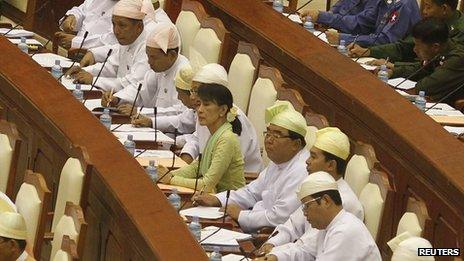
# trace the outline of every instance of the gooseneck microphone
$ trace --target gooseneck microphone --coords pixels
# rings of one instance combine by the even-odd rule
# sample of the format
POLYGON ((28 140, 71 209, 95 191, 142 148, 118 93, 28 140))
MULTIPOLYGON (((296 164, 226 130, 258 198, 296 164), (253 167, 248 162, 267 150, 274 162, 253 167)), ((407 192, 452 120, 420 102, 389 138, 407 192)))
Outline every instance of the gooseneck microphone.
MULTIPOLYGON (((79 53, 82 48, 83 45, 88 35, 88 31, 87 30, 84 34, 83 38, 79 47, 77 51, 79 53)), ((69 68, 71 68, 75 65, 76 61, 73 61, 73 62, 69 68)), ((65 74, 62 74, 58 79, 59 82, 65 74)), ((34 53, 31 57, 35 55, 37 53, 34 53)))
MULTIPOLYGON (((97 82, 103 70, 105 65, 106 65, 106 63, 110 56, 113 50, 111 48, 108 52, 106 57, 102 65, 102 66, 99 71, 95 80, 91 86, 90 90, 89 91, 89 92, 92 91, 95 86, 95 85, 97 82)), ((86 98, 83 102, 84 105, 87 100, 86 98)))

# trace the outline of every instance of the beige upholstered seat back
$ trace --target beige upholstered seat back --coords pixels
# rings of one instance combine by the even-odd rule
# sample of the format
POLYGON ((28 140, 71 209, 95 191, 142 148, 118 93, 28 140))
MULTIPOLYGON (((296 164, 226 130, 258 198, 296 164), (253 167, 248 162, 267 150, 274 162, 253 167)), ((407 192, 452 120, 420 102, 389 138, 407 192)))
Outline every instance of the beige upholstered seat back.
POLYGON ((24 182, 21 186, 16 198, 16 202, 15 202, 18 212, 24 217, 26 224, 28 233, 27 234, 27 241, 32 247, 35 242, 37 230, 39 224, 39 220, 42 208, 42 202, 36 189, 33 185, 25 183, 24 182))
POLYGON ((416 214, 411 212, 406 212, 401 218, 398 225, 397 231, 397 235, 400 235, 401 233, 408 232, 413 236, 415 236, 420 237, 422 233, 423 229, 420 224, 419 220, 416 214))
POLYGON ((180 12, 175 24, 179 32, 181 40, 181 52, 184 56, 189 57, 189 51, 194 39, 198 32, 200 28, 201 24, 195 14, 191 11, 184 11, 184 10, 180 12))
POLYGON ((69 158, 63 166, 60 178, 55 208, 52 226, 52 230, 53 232, 60 219, 64 214, 66 203, 68 201, 72 202, 77 205, 80 203, 82 193, 84 178, 84 172, 81 163, 78 159, 74 158, 69 158))
POLYGON ((67 253, 60 249, 56 252, 56 253, 53 259, 53 261, 72 261, 72 260, 71 256, 67 253))
POLYGON ((16 207, 15 205, 7 195, 0 191, 0 213, 5 212, 17 212, 16 207))
POLYGON ((55 228, 54 235, 52 242, 52 247, 51 256, 55 256, 55 255, 61 247, 62 241, 64 235, 67 235, 76 242, 78 241, 78 233, 74 222, 72 217, 63 214, 55 228))
POLYGON ((350 186, 354 193, 359 197, 362 189, 364 188, 369 181, 370 171, 366 160, 364 156, 358 155, 353 155, 347 164, 345 175, 345 180, 350 186))
POLYGON ((13 153, 13 149, 11 146, 8 136, 0 133, 0 191, 5 193, 6 192, 7 184, 9 176, 11 164, 13 153))
POLYGON ((229 88, 233 96, 234 102, 242 111, 246 112, 247 110, 254 78, 256 70, 249 56, 245 54, 237 53, 234 58, 230 65, 228 77, 229 83, 229 88))
POLYGON ((381 194, 379 186, 375 184, 368 183, 361 192, 359 199, 364 209, 364 214, 365 218, 364 222, 366 226, 370 232, 375 241, 376 240, 383 211, 384 206, 385 202, 381 194))
POLYGON ((198 53, 204 58, 207 63, 220 63, 219 59, 220 57, 221 47, 222 43, 213 29, 209 28, 200 28, 194 38, 192 43, 192 47, 199 52, 198 53))

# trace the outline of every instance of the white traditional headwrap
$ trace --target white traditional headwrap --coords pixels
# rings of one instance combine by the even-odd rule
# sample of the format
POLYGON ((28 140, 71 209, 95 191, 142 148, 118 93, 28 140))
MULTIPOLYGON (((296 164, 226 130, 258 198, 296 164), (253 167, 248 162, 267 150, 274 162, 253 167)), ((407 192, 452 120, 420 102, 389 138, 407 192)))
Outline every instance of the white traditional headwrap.
POLYGON ((200 68, 193 78, 193 81, 201 83, 212 84, 219 84, 228 87, 228 76, 226 71, 223 66, 214 63, 210 63, 200 68))
POLYGON ((340 129, 333 127, 327 127, 322 129, 321 129, 316 132, 316 141, 313 146, 321 150, 325 151, 345 160, 348 158, 350 151, 350 144, 347 135, 343 133, 340 129))
POLYGON ((146 17, 153 20, 155 19, 155 11, 151 2, 151 0, 119 0, 113 8, 113 15, 128 18, 139 20, 143 20, 146 17))
POLYGON ((306 120, 304 118, 300 113, 296 111, 290 102, 286 101, 277 100, 273 106, 269 107, 265 110, 265 124, 273 124, 286 129, 297 133, 304 137, 306 136, 307 130, 306 120))
POLYGON ((423 238, 419 237, 411 237, 399 243, 397 248, 393 250, 393 255, 390 261, 431 261, 435 260, 433 256, 418 256, 418 248, 432 248, 431 243, 427 240, 423 238))
POLYGON ((25 240, 27 239, 27 229, 25 221, 22 215, 18 213, 12 212, 4 212, 0 214, 0 236, 3 237, 12 239, 25 240))
POLYGON ((180 68, 177 72, 175 78, 175 84, 176 88, 183 90, 190 91, 191 89, 192 80, 194 75, 194 72, 190 64, 186 64, 180 68))
POLYGON ((147 39, 146 45, 149 47, 160 49, 165 53, 167 53, 167 50, 170 49, 178 48, 180 45, 179 35, 176 28, 174 24, 162 22, 155 25, 152 32, 147 39))
POLYGON ((330 190, 338 190, 338 186, 336 181, 331 175, 326 172, 320 171, 313 173, 306 177, 297 190, 297 195, 300 200, 306 197, 314 194, 320 192, 330 190))

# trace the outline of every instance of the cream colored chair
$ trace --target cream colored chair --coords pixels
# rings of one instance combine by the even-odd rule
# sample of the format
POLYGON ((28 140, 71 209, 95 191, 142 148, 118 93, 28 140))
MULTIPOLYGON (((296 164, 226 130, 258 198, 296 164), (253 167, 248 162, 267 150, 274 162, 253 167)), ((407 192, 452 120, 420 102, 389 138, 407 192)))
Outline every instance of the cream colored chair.
POLYGON ((84 210, 85 208, 89 181, 92 170, 92 166, 89 162, 88 156, 84 148, 76 146, 71 151, 71 156, 65 163, 61 172, 53 217, 52 228, 53 233, 56 227, 63 214, 64 216, 66 203, 69 201, 77 205, 81 205, 84 210))
POLYGON ((4 193, 11 198, 13 196, 14 184, 16 176, 16 167, 18 162, 21 143, 18 132, 15 125, 4 120, 0 120, 0 192, 4 193))
POLYGON ((379 228, 380 223, 384 205, 385 201, 382 197, 379 186, 375 184, 368 183, 362 190, 360 194, 359 199, 364 209, 364 215, 365 219, 364 222, 369 231, 374 239, 376 239, 379 228))
POLYGON ((16 206, 7 195, 2 192, 0 192, 0 213, 5 212, 17 212, 17 210, 16 206))
POLYGON ((405 232, 409 232, 410 235, 420 237, 422 234, 423 229, 420 224, 418 218, 416 214, 411 212, 407 212, 405 213, 404 213, 399 222, 396 235, 399 235, 405 232))
POLYGON ((77 261, 79 260, 79 256, 77 253, 77 247, 75 241, 70 238, 70 237, 65 235, 62 240, 61 249, 58 250, 55 255, 53 259, 53 261, 77 261))
POLYGON ((232 61, 230 65, 228 76, 229 84, 229 88, 233 96, 234 102, 242 111, 247 112, 250 97, 253 84, 256 79, 259 66, 261 62, 261 57, 258 49, 255 45, 241 41, 240 41, 238 45, 237 53, 232 61))
POLYGON ((191 47, 193 48, 204 58, 207 63, 218 63, 225 66, 225 55, 228 51, 229 39, 229 32, 225 28, 221 20, 212 17, 208 17, 201 20, 201 26, 194 38, 191 47))
POLYGON ((182 4, 181 12, 179 14, 175 23, 180 35, 181 41, 181 52, 184 56, 189 57, 189 51, 195 37, 201 26, 201 22, 200 21, 207 17, 206 12, 204 8, 200 3, 196 1, 184 0, 182 4))
POLYGON ((367 161, 365 157, 361 155, 353 155, 347 164, 345 174, 345 180, 350 186, 354 193, 359 197, 362 189, 368 184, 371 170, 369 168, 367 161))
MULTIPOLYGON (((263 150, 264 146, 264 138, 263 133, 266 129, 265 118, 265 109, 273 105, 277 99, 277 89, 282 88, 284 82, 279 71, 275 68, 261 65, 259 70, 258 77, 252 89, 248 111, 247 116, 254 127, 256 131, 259 141, 260 148, 263 150)), ((265 154, 263 152, 263 160, 265 154)))
POLYGON ((46 221, 47 219, 47 210, 50 208, 51 194, 42 175, 31 171, 27 170, 24 177, 24 182, 21 186, 17 195, 15 203, 18 211, 25 219, 28 231, 28 237, 27 242, 33 250, 34 256, 40 257, 43 239, 44 239, 46 221))
POLYGON ((82 256, 87 226, 84 217, 82 210, 79 206, 74 204, 71 202, 66 202, 66 208, 65 213, 60 219, 55 229, 53 236, 52 244, 51 256, 56 258, 57 252, 62 248, 63 242, 63 237, 67 236, 75 242, 77 242, 76 249, 78 256, 82 256))

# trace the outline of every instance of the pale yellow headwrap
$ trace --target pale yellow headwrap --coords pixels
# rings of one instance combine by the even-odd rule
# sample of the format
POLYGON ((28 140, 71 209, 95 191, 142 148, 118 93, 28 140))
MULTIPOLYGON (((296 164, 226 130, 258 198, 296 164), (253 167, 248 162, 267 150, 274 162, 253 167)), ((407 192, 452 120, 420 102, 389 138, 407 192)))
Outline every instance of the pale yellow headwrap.
POLYGON ((21 240, 27 240, 27 229, 25 221, 21 214, 13 212, 4 212, 0 214, 0 236, 2 237, 21 240))
POLYGON ((332 154, 344 160, 348 158, 350 151, 350 146, 349 139, 346 134, 342 133, 340 129, 333 127, 328 127, 321 129, 316 132, 316 141, 313 146, 319 149, 332 154))
POLYGON ((4 193, 0 191, 0 213, 5 212, 17 212, 16 209, 16 207, 12 201, 4 193))
POLYGON ((176 28, 174 24, 165 22, 161 22, 156 24, 153 28, 152 32, 147 39, 146 45, 149 47, 160 49, 165 53, 167 53, 167 50, 170 49, 178 48, 180 45, 179 35, 176 28))
POLYGON ((305 118, 298 112, 294 108, 290 102, 286 101, 281 101, 277 100, 273 106, 269 107, 265 110, 265 124, 273 124, 278 126, 295 132, 299 134, 305 138, 307 131, 307 127, 305 118))
POLYGON ((154 20, 155 16, 155 11, 151 2, 151 0, 121 0, 113 6, 113 15, 118 16, 139 20, 143 20, 146 17, 150 19, 154 20))
POLYGON ((190 91, 191 89, 192 80, 194 75, 194 72, 190 64, 186 64, 180 68, 177 72, 175 78, 175 84, 176 88, 183 90, 190 91))
POLYGON ((228 87, 228 76, 226 71, 223 66, 214 63, 210 63, 210 64, 205 65, 197 71, 194 77, 193 76, 193 81, 201 83, 212 84, 219 84, 228 87))
POLYGON ((411 237, 399 243, 397 248, 393 250, 393 255, 391 260, 394 261, 431 261, 435 260, 433 256, 418 256, 418 248, 432 248, 431 243, 427 240, 423 238, 419 237, 411 237))
POLYGON ((330 190, 338 190, 338 186, 336 181, 331 175, 326 172, 320 171, 313 173, 306 177, 297 190, 297 197, 301 200, 306 197, 314 194, 320 192, 330 190))

